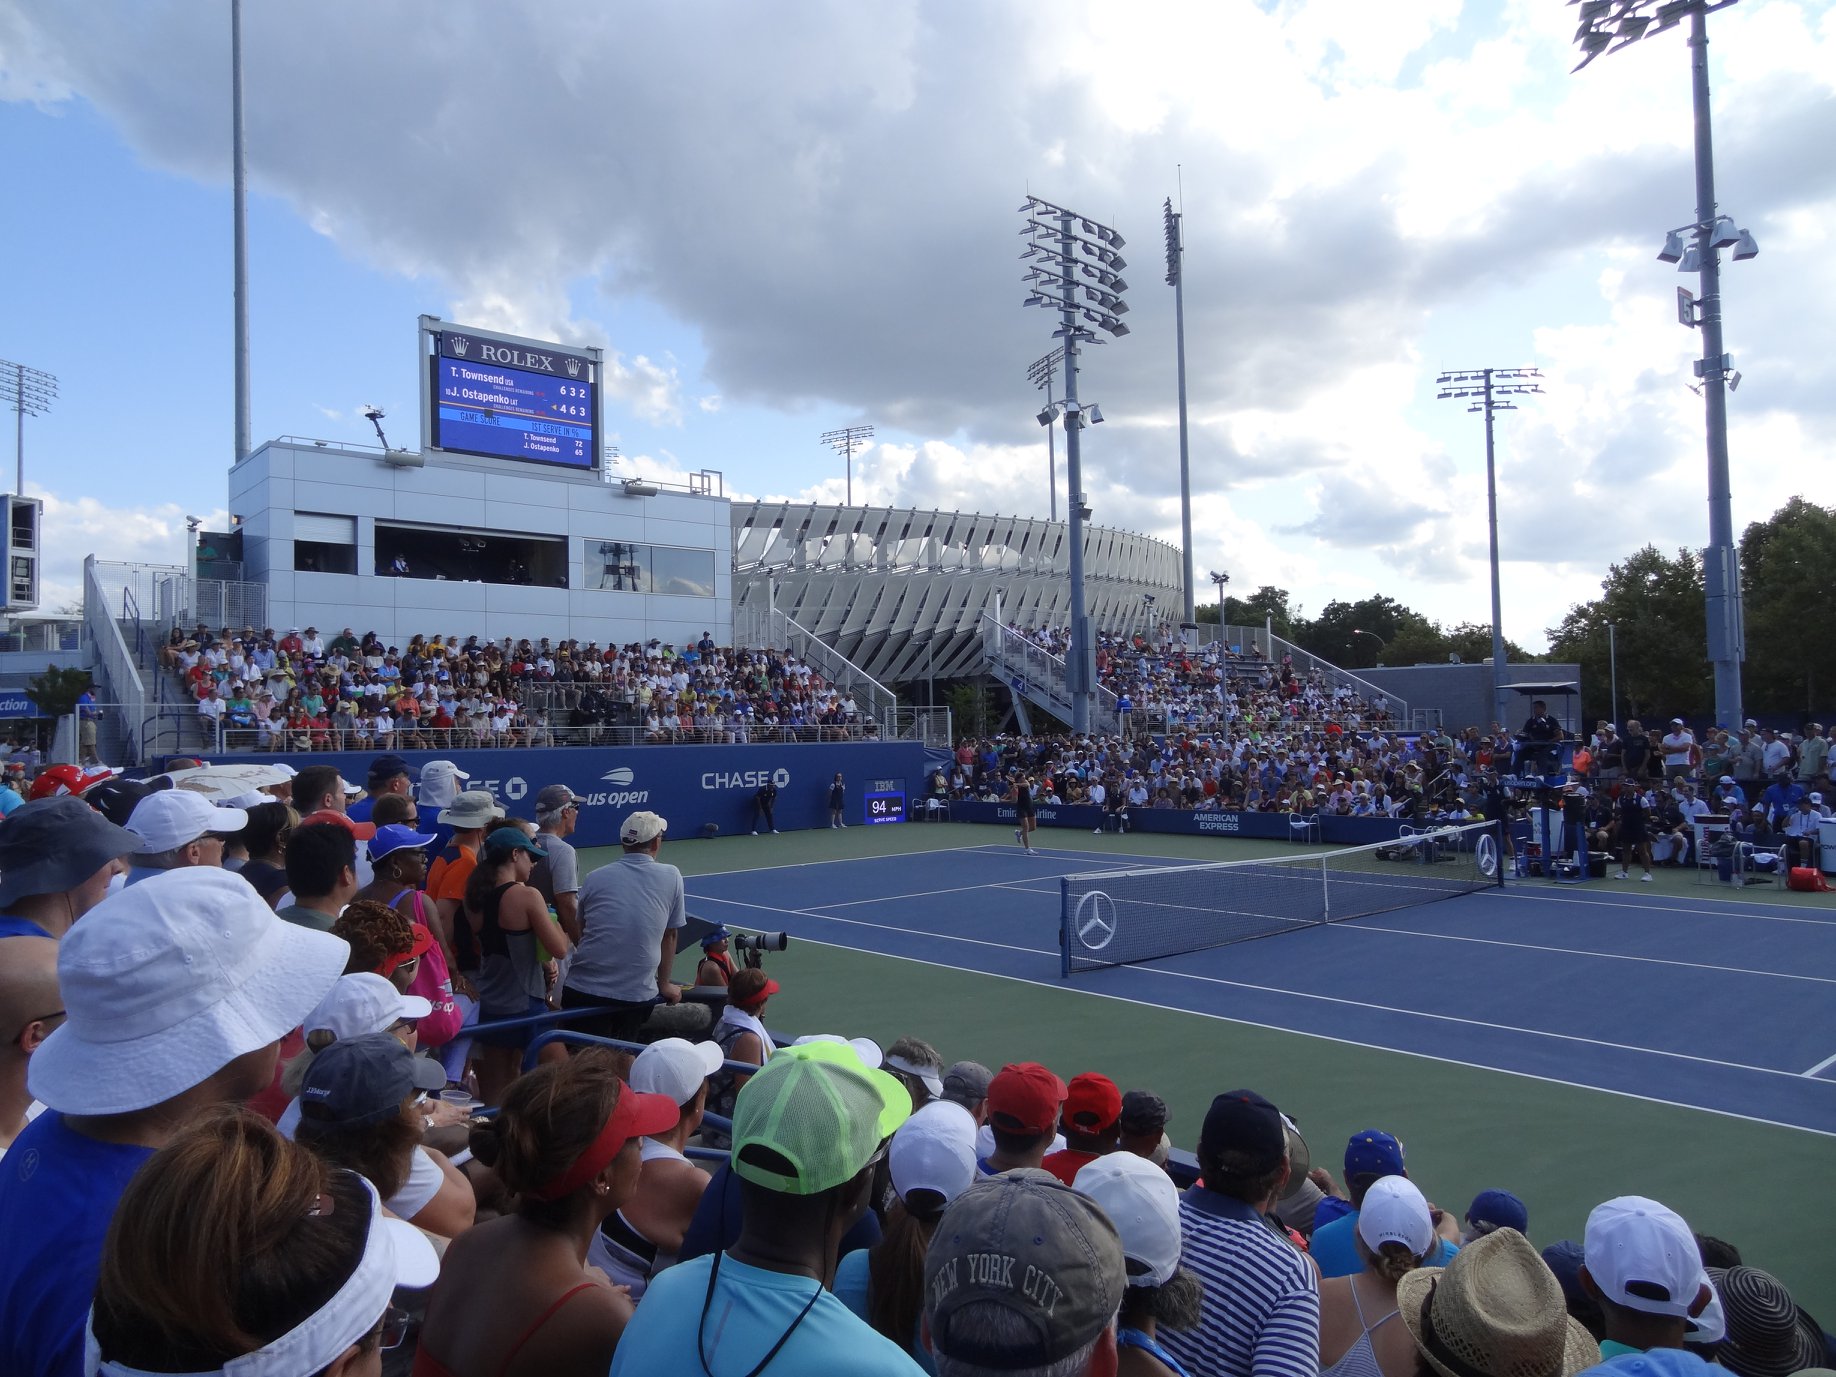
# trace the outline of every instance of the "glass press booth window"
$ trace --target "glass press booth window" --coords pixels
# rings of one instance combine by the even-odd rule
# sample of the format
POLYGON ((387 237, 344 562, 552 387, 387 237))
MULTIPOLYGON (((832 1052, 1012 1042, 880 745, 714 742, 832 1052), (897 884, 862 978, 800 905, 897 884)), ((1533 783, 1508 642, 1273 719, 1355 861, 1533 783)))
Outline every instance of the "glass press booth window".
POLYGON ((715 559, 712 551, 614 541, 591 541, 587 542, 586 578, 589 586, 603 590, 700 597, 715 596, 715 559))

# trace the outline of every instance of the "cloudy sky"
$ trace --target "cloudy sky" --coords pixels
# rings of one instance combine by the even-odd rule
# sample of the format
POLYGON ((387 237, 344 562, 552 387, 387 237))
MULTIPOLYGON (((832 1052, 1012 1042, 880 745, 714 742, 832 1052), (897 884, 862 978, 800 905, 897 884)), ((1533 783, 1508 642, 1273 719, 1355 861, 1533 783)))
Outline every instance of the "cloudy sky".
MULTIPOLYGON (((1131 335, 1088 352, 1081 389, 1109 418, 1085 442, 1085 485, 1100 523, 1179 539, 1173 309, 1160 248, 1162 198, 1183 200, 1196 566, 1231 570, 1234 588, 1284 585, 1304 609, 1385 592, 1445 622, 1487 620, 1482 421, 1433 395, 1442 369, 1540 366, 1546 392, 1499 419, 1506 634, 1529 646, 1636 545, 1699 546, 1707 538, 1701 400, 1687 388, 1699 340, 1675 322, 1676 271, 1653 258, 1665 230, 1694 219, 1688 50, 1674 31, 1571 74, 1576 8, 1556 0, 1235 0, 1027 5, 996 0, 796 0, 647 6, 527 0, 322 0, 312 5, 245 5, 255 434, 373 440, 359 404, 384 406, 392 444, 415 443, 417 314, 608 349, 607 428, 637 472, 721 471, 732 496, 841 499, 844 475, 818 433, 871 421, 879 442, 855 463, 856 501, 1045 515, 1046 450, 1026 365, 1052 347, 1050 318, 1022 304, 1018 205, 1028 190, 1115 225, 1127 238, 1131 335)), ((28 489, 46 497, 55 584, 74 592, 82 553, 177 561, 186 513, 221 514, 232 444, 228 6, 205 0, 0 0, 1 354, 59 375, 57 409, 27 424, 28 489)), ((1744 0, 1710 20, 1720 207, 1759 238, 1762 256, 1724 271, 1728 346, 1744 379, 1730 407, 1735 523, 1762 518, 1793 492, 1828 500, 1836 433, 1836 2, 1744 0)))

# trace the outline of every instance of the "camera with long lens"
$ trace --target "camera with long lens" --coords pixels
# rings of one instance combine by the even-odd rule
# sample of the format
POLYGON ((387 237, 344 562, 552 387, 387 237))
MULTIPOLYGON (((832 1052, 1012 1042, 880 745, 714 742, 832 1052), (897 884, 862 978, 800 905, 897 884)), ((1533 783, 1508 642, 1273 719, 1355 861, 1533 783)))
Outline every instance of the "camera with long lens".
POLYGON ((786 949, 789 938, 786 932, 779 931, 753 934, 737 933, 731 937, 732 949, 746 968, 758 968, 762 963, 762 954, 766 952, 780 953, 786 949))

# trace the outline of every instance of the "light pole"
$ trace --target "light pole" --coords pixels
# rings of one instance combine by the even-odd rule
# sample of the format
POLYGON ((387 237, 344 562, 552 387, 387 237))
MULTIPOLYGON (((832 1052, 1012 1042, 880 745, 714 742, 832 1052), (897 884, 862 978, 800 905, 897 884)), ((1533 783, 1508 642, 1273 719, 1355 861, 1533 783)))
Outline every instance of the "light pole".
POLYGON ((1213 571, 1208 574, 1209 579, 1216 585, 1218 596, 1219 620, 1219 638, 1221 642, 1225 639, 1224 623, 1225 615, 1224 607, 1225 599, 1224 588, 1230 581, 1230 574, 1226 571, 1213 571))
POLYGON ((1492 693, 1494 713, 1500 723, 1507 721, 1504 689, 1505 651, 1501 617, 1501 594, 1493 413, 1516 408, 1515 402, 1498 398, 1541 393, 1540 371, 1534 368, 1486 369, 1444 373, 1437 380, 1437 399, 1478 398, 1467 408, 1469 412, 1484 412, 1491 593, 1492 643, 1492 693))
POLYGON ((1606 622, 1609 645, 1610 686, 1610 704, 1611 720, 1616 729, 1618 719, 1617 696, 1616 629, 1614 622, 1606 622))
POLYGON ((1055 437, 1051 423, 1056 418, 1055 403, 1052 395, 1055 372, 1065 359, 1063 347, 1057 347, 1028 366, 1028 376, 1037 388, 1042 388, 1046 394, 1046 405, 1040 414, 1041 425, 1048 431, 1048 479, 1050 520, 1057 522, 1055 437))
POLYGON ((1733 728, 1743 720, 1741 669, 1744 652, 1739 563, 1732 522, 1726 406, 1731 357, 1723 349, 1718 250, 1733 247, 1736 261, 1755 257, 1759 251, 1752 237, 1716 212, 1705 15, 1733 4, 1737 0, 1588 0, 1575 39, 1583 54, 1577 72, 1598 56, 1679 25, 1685 13, 1690 21, 1696 220, 1692 227, 1694 243, 1684 250, 1680 230, 1670 232, 1659 260, 1678 263, 1679 271, 1699 273, 1700 301, 1686 304, 1678 297, 1684 322, 1702 329, 1703 355, 1694 364, 1704 401, 1708 480, 1709 540, 1704 552, 1705 609, 1708 657, 1714 668, 1716 718, 1720 727, 1733 728))
POLYGON ((239 464, 252 450, 249 330, 246 235, 246 169, 241 40, 241 0, 231 0, 232 98, 233 271, 234 347, 234 459, 239 464))
POLYGON ((1027 220, 1020 233, 1029 240, 1021 260, 1032 260, 1024 278, 1031 291, 1024 303, 1056 311, 1061 321, 1053 336, 1063 342, 1065 382, 1062 410, 1067 437, 1067 463, 1071 637, 1066 660, 1066 688, 1071 698, 1074 734, 1088 734, 1095 692, 1095 668, 1084 584, 1083 528, 1091 512, 1082 486, 1080 436, 1083 425, 1102 421, 1100 409, 1081 405, 1077 391, 1078 344, 1100 342, 1091 324, 1118 338, 1129 332, 1119 317, 1129 309, 1121 294, 1128 285, 1119 275, 1126 263, 1119 252, 1125 240, 1112 228, 1030 194, 1019 211, 1027 220))
POLYGON ((823 433, 819 438, 819 442, 826 445, 845 457, 847 477, 847 505, 852 506, 852 455, 858 447, 864 447, 863 442, 874 435, 874 428, 871 424, 853 426, 823 433))
POLYGON ((18 363, 0 359, 0 401, 10 405, 16 412, 16 495, 24 498, 23 425, 25 415, 45 415, 58 396, 58 380, 53 374, 18 363))
POLYGON ((1184 597, 1183 617, 1186 624, 1195 622, 1195 599, 1186 379, 1183 316, 1183 214, 1174 210, 1169 197, 1163 206, 1167 264, 1166 282, 1175 289, 1177 382, 1184 597))

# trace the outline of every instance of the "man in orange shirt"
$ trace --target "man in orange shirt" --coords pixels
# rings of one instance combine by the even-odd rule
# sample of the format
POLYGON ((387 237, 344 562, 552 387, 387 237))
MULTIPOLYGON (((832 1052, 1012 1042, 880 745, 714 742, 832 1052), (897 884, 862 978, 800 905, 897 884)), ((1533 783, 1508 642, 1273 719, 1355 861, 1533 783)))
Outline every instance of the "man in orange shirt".
POLYGON ((480 953, 477 938, 469 923, 461 921, 465 887, 476 865, 478 852, 488 823, 505 815, 488 791, 470 790, 459 793, 451 805, 437 814, 437 822, 454 828, 452 839, 430 865, 425 892, 436 901, 441 923, 460 967, 452 972, 456 994, 476 999, 470 976, 479 969, 480 953))

